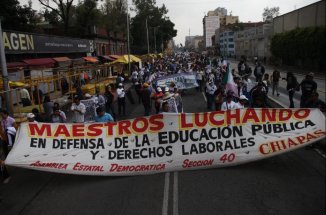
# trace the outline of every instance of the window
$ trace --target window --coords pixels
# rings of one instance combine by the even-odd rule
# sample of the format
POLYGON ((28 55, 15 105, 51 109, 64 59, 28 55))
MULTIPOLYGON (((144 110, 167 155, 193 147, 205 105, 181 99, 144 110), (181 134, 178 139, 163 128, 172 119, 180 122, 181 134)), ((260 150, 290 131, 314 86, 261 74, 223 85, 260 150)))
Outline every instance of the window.
POLYGON ((233 42, 234 41, 233 38, 229 38, 228 40, 229 42, 233 42))
POLYGON ((229 44, 228 48, 229 47, 230 48, 234 48, 234 44, 229 44))
POLYGON ((228 35, 232 36, 234 33, 235 32, 229 32, 228 35))

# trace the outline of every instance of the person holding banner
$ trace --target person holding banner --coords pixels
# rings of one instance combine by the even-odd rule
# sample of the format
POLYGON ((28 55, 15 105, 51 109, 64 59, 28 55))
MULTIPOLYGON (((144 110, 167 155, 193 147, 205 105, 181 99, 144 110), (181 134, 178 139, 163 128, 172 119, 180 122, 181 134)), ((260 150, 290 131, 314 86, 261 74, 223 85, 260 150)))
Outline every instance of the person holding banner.
POLYGON ((197 71, 196 75, 196 79, 198 84, 197 90, 198 92, 202 92, 202 86, 203 76, 203 72, 201 71, 197 71))
POLYGON ((75 96, 74 101, 74 102, 71 107, 71 112, 72 110, 74 114, 73 118, 73 122, 76 123, 82 123, 86 120, 84 120, 84 116, 86 112, 86 107, 82 102, 81 104, 80 100, 78 96, 75 96))
POLYGON ((109 85, 108 84, 105 88, 105 94, 104 92, 105 102, 105 110, 106 112, 111 114, 115 120, 116 118, 114 108, 114 95, 111 90, 111 86, 109 85))
POLYGON ((151 111, 151 90, 149 89, 149 85, 148 83, 144 83, 143 85, 143 89, 141 93, 142 102, 144 107, 144 116, 149 116, 151 111))
POLYGON ((207 104, 207 109, 209 110, 213 110, 213 104, 215 100, 215 94, 217 90, 217 88, 213 81, 214 80, 209 80, 209 81, 206 85, 207 104))
POLYGON ((237 109, 238 106, 236 105, 238 104, 233 101, 233 93, 232 91, 228 91, 227 94, 226 101, 224 102, 223 103, 221 107, 221 109, 222 111, 231 110, 237 109))
POLYGON ((248 100, 245 95, 241 95, 239 98, 238 104, 237 102, 236 105, 236 109, 241 109, 245 108, 245 105, 248 100))
POLYGON ((153 95, 151 97, 155 102, 155 106, 156 114, 158 114, 160 110, 161 99, 163 98, 163 93, 161 87, 157 87, 155 94, 154 92, 153 95))
POLYGON ((112 116, 108 113, 106 113, 102 107, 98 107, 96 110, 97 116, 96 114, 95 121, 96 122, 113 122, 114 120, 112 116))
POLYGON ((121 83, 118 84, 118 89, 116 90, 118 98, 118 111, 120 116, 121 114, 122 111, 124 116, 125 114, 126 116, 125 107, 125 92, 123 86, 123 84, 121 83))

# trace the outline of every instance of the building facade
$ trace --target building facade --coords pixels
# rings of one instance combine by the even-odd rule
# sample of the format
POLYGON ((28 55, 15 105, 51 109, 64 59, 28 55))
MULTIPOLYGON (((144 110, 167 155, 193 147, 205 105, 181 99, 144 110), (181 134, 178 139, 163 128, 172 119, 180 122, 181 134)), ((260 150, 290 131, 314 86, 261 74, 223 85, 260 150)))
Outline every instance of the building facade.
POLYGON ((220 28, 220 17, 218 16, 205 16, 203 19, 203 24, 204 44, 206 48, 213 46, 212 40, 212 36, 216 34, 215 33, 216 29, 220 28))
POLYGON ((219 34, 219 40, 220 54, 223 56, 233 57, 235 54, 235 47, 234 36, 234 32, 230 30, 225 30, 219 34))
POLYGON ((254 23, 255 25, 254 27, 250 27, 243 29, 245 30, 235 32, 234 36, 235 46, 235 54, 238 59, 241 55, 245 56, 249 59, 254 59, 252 58, 257 57, 260 59, 267 59, 271 57, 270 48, 270 42, 271 36, 272 24, 268 23, 254 23))
POLYGON ((281 33, 283 32, 292 30, 296 28, 303 28, 308 27, 321 26, 325 27, 325 0, 324 0, 317 2, 304 7, 293 11, 288 13, 274 18, 273 21, 273 34, 281 33))

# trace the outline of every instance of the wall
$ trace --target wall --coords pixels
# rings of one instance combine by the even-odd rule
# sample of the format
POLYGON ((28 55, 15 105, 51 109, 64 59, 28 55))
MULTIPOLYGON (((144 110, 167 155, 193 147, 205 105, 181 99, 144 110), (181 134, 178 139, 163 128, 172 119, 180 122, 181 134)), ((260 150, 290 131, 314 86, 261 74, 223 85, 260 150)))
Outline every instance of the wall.
POLYGON ((273 34, 281 33, 283 32, 292 30, 298 27, 301 28, 308 27, 321 26, 325 26, 325 0, 323 0, 291 12, 274 18, 273 21, 273 34))

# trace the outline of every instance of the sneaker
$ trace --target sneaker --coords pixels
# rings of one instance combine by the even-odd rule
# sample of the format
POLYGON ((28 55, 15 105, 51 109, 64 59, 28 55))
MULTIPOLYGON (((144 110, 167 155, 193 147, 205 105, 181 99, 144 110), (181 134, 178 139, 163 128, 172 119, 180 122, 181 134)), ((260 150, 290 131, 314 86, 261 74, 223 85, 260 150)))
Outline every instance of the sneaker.
POLYGON ((5 184, 9 183, 9 182, 11 178, 10 176, 8 177, 3 180, 3 184, 5 184))
POLYGON ((277 95, 278 96, 280 96, 279 92, 277 95))

